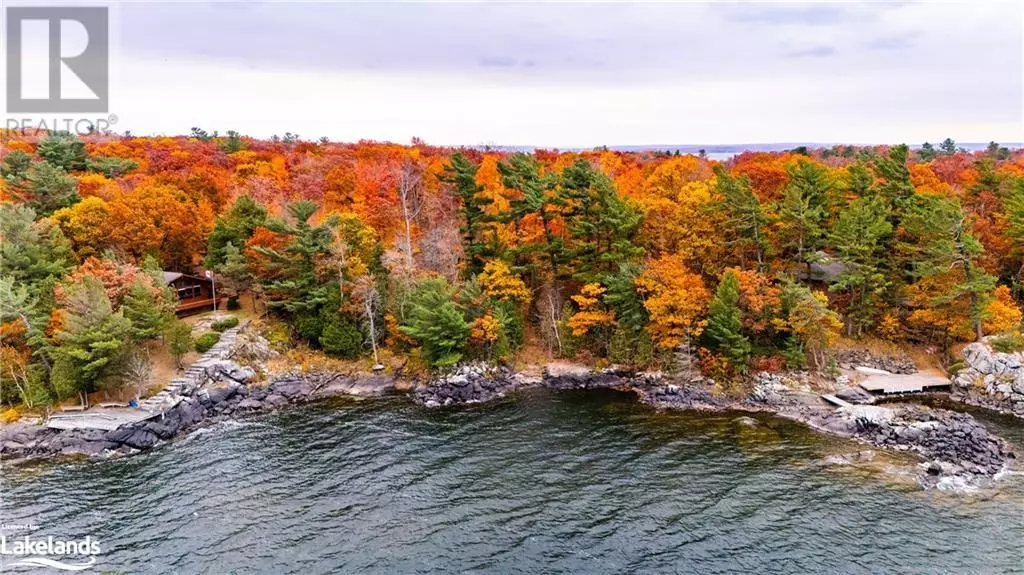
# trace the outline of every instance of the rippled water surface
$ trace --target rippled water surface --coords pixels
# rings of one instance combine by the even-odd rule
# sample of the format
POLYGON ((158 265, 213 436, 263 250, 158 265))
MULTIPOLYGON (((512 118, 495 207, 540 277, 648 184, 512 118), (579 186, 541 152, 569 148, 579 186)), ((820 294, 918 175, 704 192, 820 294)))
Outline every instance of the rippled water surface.
MULTIPOLYGON (((815 434, 795 424, 765 416, 752 426, 737 414, 658 414, 619 396, 537 391, 494 405, 456 411, 425 411, 400 398, 357 403, 347 401, 295 409, 203 430, 151 452, 131 458, 4 469, 3 521, 39 524, 41 534, 99 537, 104 547, 96 570, 133 573, 588 573, 737 573, 1024 572, 1024 476, 1010 475, 997 490, 968 495, 921 491, 897 470, 908 460, 880 455, 869 467, 826 464, 827 456, 864 448, 815 434)), ((1018 445, 1022 434, 1005 422, 996 422, 1018 445)))

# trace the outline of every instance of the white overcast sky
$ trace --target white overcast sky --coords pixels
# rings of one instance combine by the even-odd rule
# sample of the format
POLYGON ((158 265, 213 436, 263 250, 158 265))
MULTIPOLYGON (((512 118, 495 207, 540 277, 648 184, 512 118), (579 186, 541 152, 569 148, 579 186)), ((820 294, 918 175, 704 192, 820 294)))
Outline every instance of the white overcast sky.
POLYGON ((121 3, 114 9, 118 46, 110 109, 121 119, 115 129, 141 134, 181 134, 193 126, 265 136, 291 131, 311 140, 326 135, 333 140, 380 139, 406 143, 415 135, 430 143, 566 146, 796 142, 917 143, 951 136, 960 141, 1024 141, 1022 74, 1024 1, 873 2, 565 3, 291 3, 121 3))

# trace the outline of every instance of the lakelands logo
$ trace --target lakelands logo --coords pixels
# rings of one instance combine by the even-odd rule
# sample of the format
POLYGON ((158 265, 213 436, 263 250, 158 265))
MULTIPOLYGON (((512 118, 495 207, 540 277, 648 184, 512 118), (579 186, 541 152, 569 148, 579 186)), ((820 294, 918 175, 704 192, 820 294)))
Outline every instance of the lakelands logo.
POLYGON ((82 571, 94 565, 101 550, 100 541, 89 536, 75 540, 57 539, 53 537, 37 538, 28 535, 15 537, 9 537, 0 533, 0 572, 5 567, 46 567, 63 571, 82 571))

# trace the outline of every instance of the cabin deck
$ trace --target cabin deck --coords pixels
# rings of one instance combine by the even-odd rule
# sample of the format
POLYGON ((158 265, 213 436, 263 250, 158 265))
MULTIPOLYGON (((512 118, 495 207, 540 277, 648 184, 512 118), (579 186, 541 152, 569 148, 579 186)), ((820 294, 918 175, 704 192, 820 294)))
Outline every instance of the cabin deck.
MULTIPOLYGON (((179 312, 192 311, 208 307, 212 308, 214 303, 214 298, 192 298, 188 299, 179 300, 175 311, 179 312)), ((227 298, 217 298, 217 309, 226 309, 227 298)))

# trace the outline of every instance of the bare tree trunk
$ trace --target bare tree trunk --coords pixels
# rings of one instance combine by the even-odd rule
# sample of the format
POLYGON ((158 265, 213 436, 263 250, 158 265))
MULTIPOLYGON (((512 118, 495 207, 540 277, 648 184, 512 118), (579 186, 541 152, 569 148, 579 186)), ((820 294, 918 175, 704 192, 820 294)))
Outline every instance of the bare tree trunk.
POLYGON ((555 303, 551 293, 549 290, 548 295, 549 311, 555 339, 558 350, 558 355, 562 356, 563 348, 558 327, 558 322, 555 307, 555 303))
MULTIPOLYGON (((369 324, 370 338, 374 359, 374 366, 379 365, 378 350, 376 342, 377 336, 375 326, 375 313, 373 300, 375 299, 368 294, 365 300, 365 311, 369 324)), ((373 288, 369 288, 374 292, 373 288)))
POLYGON ((402 165, 398 183, 398 193, 403 215, 405 240, 403 247, 407 272, 411 274, 414 269, 412 253, 412 245, 411 228, 413 220, 417 217, 422 206, 420 199, 422 181, 416 164, 410 161, 402 165))

